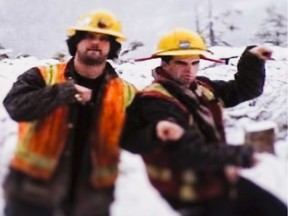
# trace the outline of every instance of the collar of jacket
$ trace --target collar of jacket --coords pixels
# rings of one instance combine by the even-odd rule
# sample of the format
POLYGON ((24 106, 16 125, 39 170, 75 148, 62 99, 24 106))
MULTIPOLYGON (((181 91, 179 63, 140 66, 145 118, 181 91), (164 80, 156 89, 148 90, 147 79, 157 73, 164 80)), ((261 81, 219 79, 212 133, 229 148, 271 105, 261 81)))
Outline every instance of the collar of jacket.
MULTIPOLYGON (((65 64, 67 65, 65 71, 65 76, 67 80, 70 77, 74 78, 75 77, 75 73, 77 73, 74 66, 74 58, 72 58, 65 64)), ((119 77, 112 66, 109 62, 108 63, 107 61, 104 69, 105 79, 108 80, 114 78, 119 77)))

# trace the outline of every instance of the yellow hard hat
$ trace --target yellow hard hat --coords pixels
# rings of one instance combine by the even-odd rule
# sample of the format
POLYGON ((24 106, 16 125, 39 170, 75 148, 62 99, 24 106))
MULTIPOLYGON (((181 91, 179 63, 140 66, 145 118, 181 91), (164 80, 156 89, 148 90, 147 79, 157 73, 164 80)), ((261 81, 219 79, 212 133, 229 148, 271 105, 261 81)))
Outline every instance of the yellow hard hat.
POLYGON ((95 10, 97 11, 93 11, 83 14, 79 19, 75 26, 68 28, 67 33, 68 36, 73 36, 76 32, 77 31, 85 31, 98 33, 110 35, 116 37, 116 40, 119 42, 125 41, 126 39, 122 33, 122 29, 121 24, 114 15, 107 11, 103 10, 95 10))
POLYGON ((203 38, 202 38, 200 34, 197 33, 184 28, 179 28, 163 36, 160 40, 158 44, 156 52, 154 52, 153 56, 182 56, 201 55, 210 52, 207 48, 203 38))

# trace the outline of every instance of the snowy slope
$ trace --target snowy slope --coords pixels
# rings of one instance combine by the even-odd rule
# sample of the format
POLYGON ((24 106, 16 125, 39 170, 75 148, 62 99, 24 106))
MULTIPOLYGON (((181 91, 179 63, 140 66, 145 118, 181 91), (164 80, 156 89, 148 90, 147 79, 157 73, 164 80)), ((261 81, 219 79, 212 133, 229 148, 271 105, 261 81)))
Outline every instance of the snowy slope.
MULTIPOLYGON (((287 168, 288 154, 287 149, 288 145, 287 130, 287 78, 288 74, 287 65, 287 48, 272 47, 274 51, 274 55, 275 61, 269 61, 266 66, 267 72, 267 79, 263 95, 252 101, 243 103, 233 108, 225 110, 225 120, 228 142, 235 145, 243 144, 245 128, 251 124, 273 122, 277 128, 275 147, 275 155, 264 153, 258 154, 259 162, 256 167, 248 170, 244 170, 240 173, 270 191, 285 202, 287 202, 287 168)), ((120 170, 121 174, 117 182, 116 196, 116 200, 111 209, 113 216, 128 216, 132 215, 145 216, 154 216, 163 215, 170 216, 177 215, 159 196, 159 195, 149 184, 145 171, 143 161, 139 156, 123 151, 121 158, 120 170)), ((55 62, 55 60, 40 60, 33 57, 19 59, 5 59, 0 61, 0 100, 2 101, 13 83, 19 74, 31 67, 37 65, 42 65, 49 62, 55 62)), ((15 146, 17 125, 8 116, 1 102, 0 110, 0 184, 4 177, 8 162, 15 146)), ((120 75, 125 79, 131 82, 140 89, 152 82, 151 70, 160 63, 158 59, 144 62, 136 62, 131 61, 118 65, 114 65, 120 75)), ((212 79, 221 79, 225 80, 232 79, 235 72, 238 58, 234 58, 226 65, 215 64, 207 61, 202 61, 200 74, 210 77, 212 79)), ((215 47, 211 49, 220 57, 239 56, 244 48, 233 48, 215 47)), ((0 199, 0 212, 4 204, 2 199, 0 199)))

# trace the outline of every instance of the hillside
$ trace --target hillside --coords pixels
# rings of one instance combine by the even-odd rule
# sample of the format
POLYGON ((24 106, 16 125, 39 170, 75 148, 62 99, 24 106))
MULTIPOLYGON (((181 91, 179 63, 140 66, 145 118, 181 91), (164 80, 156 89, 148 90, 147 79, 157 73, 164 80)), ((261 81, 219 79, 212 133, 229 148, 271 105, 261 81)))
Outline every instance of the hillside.
MULTIPOLYGON (((275 60, 266 62, 266 81, 263 95, 253 100, 241 104, 233 108, 225 110, 225 123, 228 142, 233 145, 243 145, 245 132, 251 126, 257 129, 261 130, 267 126, 274 125, 276 134, 275 142, 274 146, 275 154, 263 153, 258 154, 259 163, 254 168, 242 171, 242 175, 245 176, 271 192, 276 196, 287 203, 287 170, 288 154, 287 149, 288 145, 287 116, 287 85, 288 79, 287 55, 288 51, 287 48, 272 47, 274 52, 273 56, 275 60)), ((123 151, 120 166, 121 174, 117 182, 116 200, 111 210, 113 216, 155 216, 164 215, 169 216, 176 215, 159 196, 155 190, 149 185, 142 160, 137 156, 123 151)), ((25 58, 13 59, 5 58, 0 61, 0 100, 2 101, 14 82, 18 75, 29 68, 34 66, 57 62, 56 60, 50 59, 39 59, 35 57, 23 57, 25 58)), ((7 164, 15 147, 17 130, 17 125, 9 117, 1 103, 0 108, 0 181, 1 184, 7 170, 7 164)), ((113 63, 120 76, 131 82, 140 89, 147 85, 152 81, 151 70, 160 63, 158 60, 153 60, 137 63, 132 60, 119 64, 113 63)), ((201 69, 200 74, 208 77, 212 79, 220 79, 227 80, 232 79, 235 72, 238 58, 232 58, 228 65, 222 65, 213 63, 206 61, 201 62, 201 69)), ((216 57, 220 57, 239 56, 244 47, 234 48, 215 47, 211 49, 217 54, 216 57)), ((0 212, 4 204, 2 199, 0 199, 0 212)))

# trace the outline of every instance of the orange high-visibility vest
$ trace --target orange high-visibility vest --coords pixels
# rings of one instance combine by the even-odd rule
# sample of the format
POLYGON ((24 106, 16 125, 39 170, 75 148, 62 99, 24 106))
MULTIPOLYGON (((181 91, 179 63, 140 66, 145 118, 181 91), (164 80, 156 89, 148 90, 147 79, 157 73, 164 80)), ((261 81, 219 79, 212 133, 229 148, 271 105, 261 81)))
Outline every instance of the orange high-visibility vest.
MULTIPOLYGON (((103 99, 101 105, 96 109, 100 109, 99 117, 96 121, 97 126, 95 130, 91 135, 92 139, 91 159, 94 166, 91 176, 91 182, 95 187, 108 186, 113 185, 118 173, 117 165, 119 160, 119 140, 125 116, 125 109, 132 101, 137 90, 130 84, 119 78, 115 78, 108 81, 105 87, 103 99)), ((51 178, 57 166, 67 140, 69 123, 68 120, 68 112, 69 106, 64 105, 58 107, 51 113, 41 119, 30 122, 20 122, 18 135, 19 139, 15 154, 11 162, 12 167, 36 178, 47 180, 51 178)), ((66 63, 54 65, 43 67, 39 67, 42 76, 48 86, 60 83, 66 82, 65 73, 66 63)))

